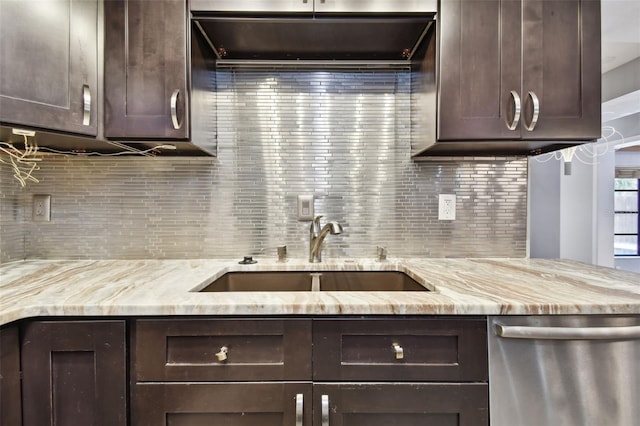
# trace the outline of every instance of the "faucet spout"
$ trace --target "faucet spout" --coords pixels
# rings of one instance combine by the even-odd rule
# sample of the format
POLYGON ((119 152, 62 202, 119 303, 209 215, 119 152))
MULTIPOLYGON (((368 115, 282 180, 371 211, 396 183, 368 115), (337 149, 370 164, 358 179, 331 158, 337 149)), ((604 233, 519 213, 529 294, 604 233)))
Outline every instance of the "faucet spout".
POLYGON ((322 227, 321 228, 320 222, 321 216, 317 216, 310 225, 310 243, 309 262, 314 263, 321 262, 321 257, 322 245, 326 236, 329 234, 335 235, 340 234, 344 231, 342 227, 338 222, 329 222, 322 227))

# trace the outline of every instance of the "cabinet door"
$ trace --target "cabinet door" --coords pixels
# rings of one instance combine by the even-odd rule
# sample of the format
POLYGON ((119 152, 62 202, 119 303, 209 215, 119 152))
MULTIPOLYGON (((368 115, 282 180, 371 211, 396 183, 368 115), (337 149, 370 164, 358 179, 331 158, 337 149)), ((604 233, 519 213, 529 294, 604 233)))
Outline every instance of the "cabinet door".
POLYGON ((132 426, 208 426, 213 425, 236 426, 288 426, 311 425, 312 412, 311 383, 278 383, 151 383, 137 384, 133 392, 132 426))
POLYGON ((419 384, 314 384, 314 425, 349 426, 387 426, 391 425, 414 426, 488 426, 488 384, 419 384))
POLYGON ((88 135, 97 135, 98 44, 97 39, 98 9, 96 0, 2 0, 0 7, 0 121, 8 124, 29 126, 88 135))
POLYGON ((185 0, 105 0, 105 134, 106 138, 143 139, 185 139, 189 137, 187 78, 187 8, 185 0))
POLYGON ((0 328, 0 425, 21 425, 21 398, 20 375, 20 357, 19 336, 18 327, 14 325, 0 328))
POLYGON ((519 1, 481 0, 449 0, 440 2, 438 33, 440 37, 438 115, 438 140, 520 139, 520 125, 509 127, 514 119, 514 99, 512 91, 518 96, 521 92, 521 5, 519 1))
POLYGON ((73 426, 80 425, 109 426, 126 425, 126 378, 125 321, 103 321, 53 322, 29 322, 24 326, 22 344, 23 386, 23 426, 55 425, 60 426, 73 426))
POLYGON ((523 44, 523 80, 522 99, 524 107, 522 121, 523 127, 521 131, 523 139, 564 139, 583 140, 596 139, 601 136, 601 67, 600 0, 523 0, 524 37, 523 44), (536 125, 532 124, 534 95, 539 105, 539 115, 536 125))

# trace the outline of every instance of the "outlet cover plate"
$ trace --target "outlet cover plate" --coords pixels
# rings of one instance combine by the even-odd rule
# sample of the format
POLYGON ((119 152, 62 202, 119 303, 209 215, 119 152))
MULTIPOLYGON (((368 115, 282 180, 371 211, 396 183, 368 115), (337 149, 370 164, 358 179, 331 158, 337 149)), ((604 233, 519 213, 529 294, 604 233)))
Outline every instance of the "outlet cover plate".
POLYGON ((306 195, 302 194, 297 196, 297 217, 299 221, 312 221, 314 218, 314 194, 306 195))
POLYGON ((35 194, 33 197, 33 210, 32 212, 34 221, 47 222, 51 220, 51 195, 35 194))
POLYGON ((456 194, 439 194, 439 199, 438 220, 456 220, 456 194))

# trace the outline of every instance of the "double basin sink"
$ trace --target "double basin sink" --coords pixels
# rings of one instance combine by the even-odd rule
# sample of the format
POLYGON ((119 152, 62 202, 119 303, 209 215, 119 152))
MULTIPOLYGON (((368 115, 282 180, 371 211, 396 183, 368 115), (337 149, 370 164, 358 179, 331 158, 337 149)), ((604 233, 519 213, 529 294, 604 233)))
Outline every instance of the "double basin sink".
POLYGON ((332 291, 433 291, 427 286, 422 284, 403 272, 397 271, 270 271, 228 272, 198 291, 203 292, 252 292, 267 291, 271 292, 332 291))

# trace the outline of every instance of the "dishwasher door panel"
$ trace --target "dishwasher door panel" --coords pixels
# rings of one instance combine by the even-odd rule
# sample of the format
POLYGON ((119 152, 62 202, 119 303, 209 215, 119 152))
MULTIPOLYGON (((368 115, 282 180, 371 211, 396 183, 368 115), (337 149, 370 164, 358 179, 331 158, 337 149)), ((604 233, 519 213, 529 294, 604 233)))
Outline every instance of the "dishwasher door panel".
POLYGON ((491 426, 636 426, 640 418, 640 316, 619 316, 581 315, 577 316, 508 316, 490 317, 488 323, 490 386, 491 426))

